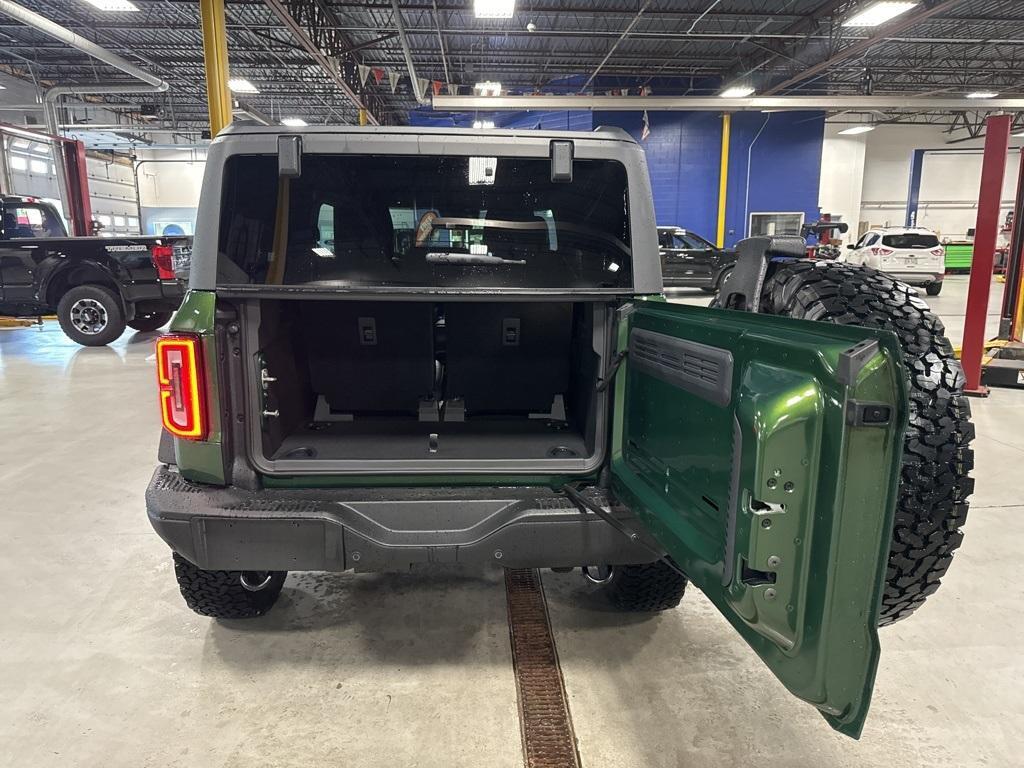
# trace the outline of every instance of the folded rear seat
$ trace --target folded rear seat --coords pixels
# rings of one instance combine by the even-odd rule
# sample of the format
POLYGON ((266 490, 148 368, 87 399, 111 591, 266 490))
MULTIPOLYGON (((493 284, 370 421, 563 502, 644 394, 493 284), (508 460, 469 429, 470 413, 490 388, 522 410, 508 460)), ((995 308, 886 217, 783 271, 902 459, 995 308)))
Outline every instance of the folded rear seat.
POLYGON ((467 414, 498 414, 549 413, 556 395, 564 395, 569 388, 572 326, 572 304, 556 302, 512 302, 500 303, 454 302, 445 304, 446 366, 445 400, 461 398, 467 414))
POLYGON ((417 415, 420 401, 435 398, 436 368, 434 348, 433 305, 429 302, 396 302, 300 301, 312 389, 315 393, 324 396, 332 411, 357 415, 417 415))

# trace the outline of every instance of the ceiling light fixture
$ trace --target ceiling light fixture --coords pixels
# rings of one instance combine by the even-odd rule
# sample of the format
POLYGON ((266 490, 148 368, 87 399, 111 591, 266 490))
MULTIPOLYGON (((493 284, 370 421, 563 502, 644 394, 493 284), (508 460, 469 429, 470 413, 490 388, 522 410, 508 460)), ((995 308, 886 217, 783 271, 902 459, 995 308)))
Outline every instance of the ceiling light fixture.
POLYGON ((247 79, 239 77, 235 77, 228 80, 228 86, 231 91, 235 93, 248 94, 254 94, 259 93, 259 89, 250 81, 247 79))
POLYGON ((496 97, 501 95, 502 90, 502 86, 500 82, 486 81, 475 83, 474 92, 480 96, 491 96, 496 97))
POLYGON ((839 135, 857 135, 866 133, 875 130, 875 126, 871 125, 858 125, 839 131, 839 135))
POLYGON ((495 125, 494 121, 490 120, 477 120, 473 122, 473 128, 478 130, 483 129, 493 129, 495 125))
POLYGON ((281 122, 282 125, 290 127, 301 127, 309 125, 304 119, 296 117, 288 117, 282 119, 281 122))
POLYGON ((89 4, 102 11, 113 12, 136 12, 140 9, 128 0, 84 0, 89 4))
POLYGON ((724 89, 719 95, 723 98, 744 98, 752 95, 755 91, 754 87, 743 85, 737 85, 724 89))
POLYGON ((869 27, 878 26, 908 11, 917 5, 917 2, 894 2, 884 1, 875 3, 844 21, 842 26, 851 27, 869 27))
POLYGON ((515 11, 515 0, 475 0, 474 5, 474 14, 476 18, 511 18, 515 11))
POLYGON ((999 96, 999 92, 987 91, 976 91, 967 94, 967 98, 974 99, 986 99, 995 98, 999 96))

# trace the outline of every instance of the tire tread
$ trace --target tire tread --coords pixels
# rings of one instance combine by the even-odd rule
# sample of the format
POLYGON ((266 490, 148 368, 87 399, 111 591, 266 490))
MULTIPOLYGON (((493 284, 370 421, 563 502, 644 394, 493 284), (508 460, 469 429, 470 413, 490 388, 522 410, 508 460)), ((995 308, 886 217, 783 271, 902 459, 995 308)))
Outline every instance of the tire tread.
POLYGON ((687 579, 662 561, 652 563, 636 565, 615 566, 611 580, 605 587, 608 598, 620 610, 640 612, 653 612, 667 610, 678 606, 685 592, 687 579))
POLYGON ((760 311, 776 315, 895 331, 900 340, 909 381, 909 417, 904 442, 900 487, 879 624, 889 624, 911 615, 936 591, 953 561, 955 550, 960 546, 974 482, 969 475, 975 460, 969 444, 975 436, 968 400, 963 393, 964 375, 940 320, 912 288, 874 269, 837 262, 798 261, 783 264, 765 283, 760 311))
POLYGON ((176 578, 181 594, 189 608, 200 615, 223 619, 234 619, 253 618, 264 614, 272 607, 281 592, 286 574, 283 570, 272 572, 272 580, 266 588, 257 592, 248 591, 240 583, 240 571, 203 570, 177 553, 172 553, 176 578))

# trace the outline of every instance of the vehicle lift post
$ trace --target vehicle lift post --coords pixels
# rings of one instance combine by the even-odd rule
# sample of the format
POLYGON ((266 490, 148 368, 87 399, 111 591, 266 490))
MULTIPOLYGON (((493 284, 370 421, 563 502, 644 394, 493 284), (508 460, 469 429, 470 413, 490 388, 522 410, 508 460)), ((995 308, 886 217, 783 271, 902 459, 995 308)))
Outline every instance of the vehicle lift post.
POLYGON ((999 215, 1012 120, 1011 114, 990 116, 987 121, 977 219, 966 311, 964 337, 961 359, 966 379, 964 394, 983 397, 988 395, 988 389, 982 382, 982 366, 985 347, 985 329, 999 225, 999 215))
POLYGON ((1002 387, 1024 387, 1024 217, 1024 148, 1020 152, 1021 162, 1013 214, 1013 220, 1010 244, 1007 256, 1005 283, 1001 306, 998 338, 988 344, 988 355, 982 362, 982 385, 1002 387))

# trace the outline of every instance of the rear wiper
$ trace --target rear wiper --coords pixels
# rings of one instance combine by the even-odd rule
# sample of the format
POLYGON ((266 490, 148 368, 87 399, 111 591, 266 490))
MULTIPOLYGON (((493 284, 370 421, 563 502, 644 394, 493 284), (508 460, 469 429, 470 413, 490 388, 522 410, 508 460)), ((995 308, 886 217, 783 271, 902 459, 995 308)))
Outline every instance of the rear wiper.
POLYGON ((526 259, 519 260, 507 259, 490 255, 441 252, 428 252, 425 257, 426 262, 432 263, 470 265, 489 265, 502 264, 525 265, 526 259))

